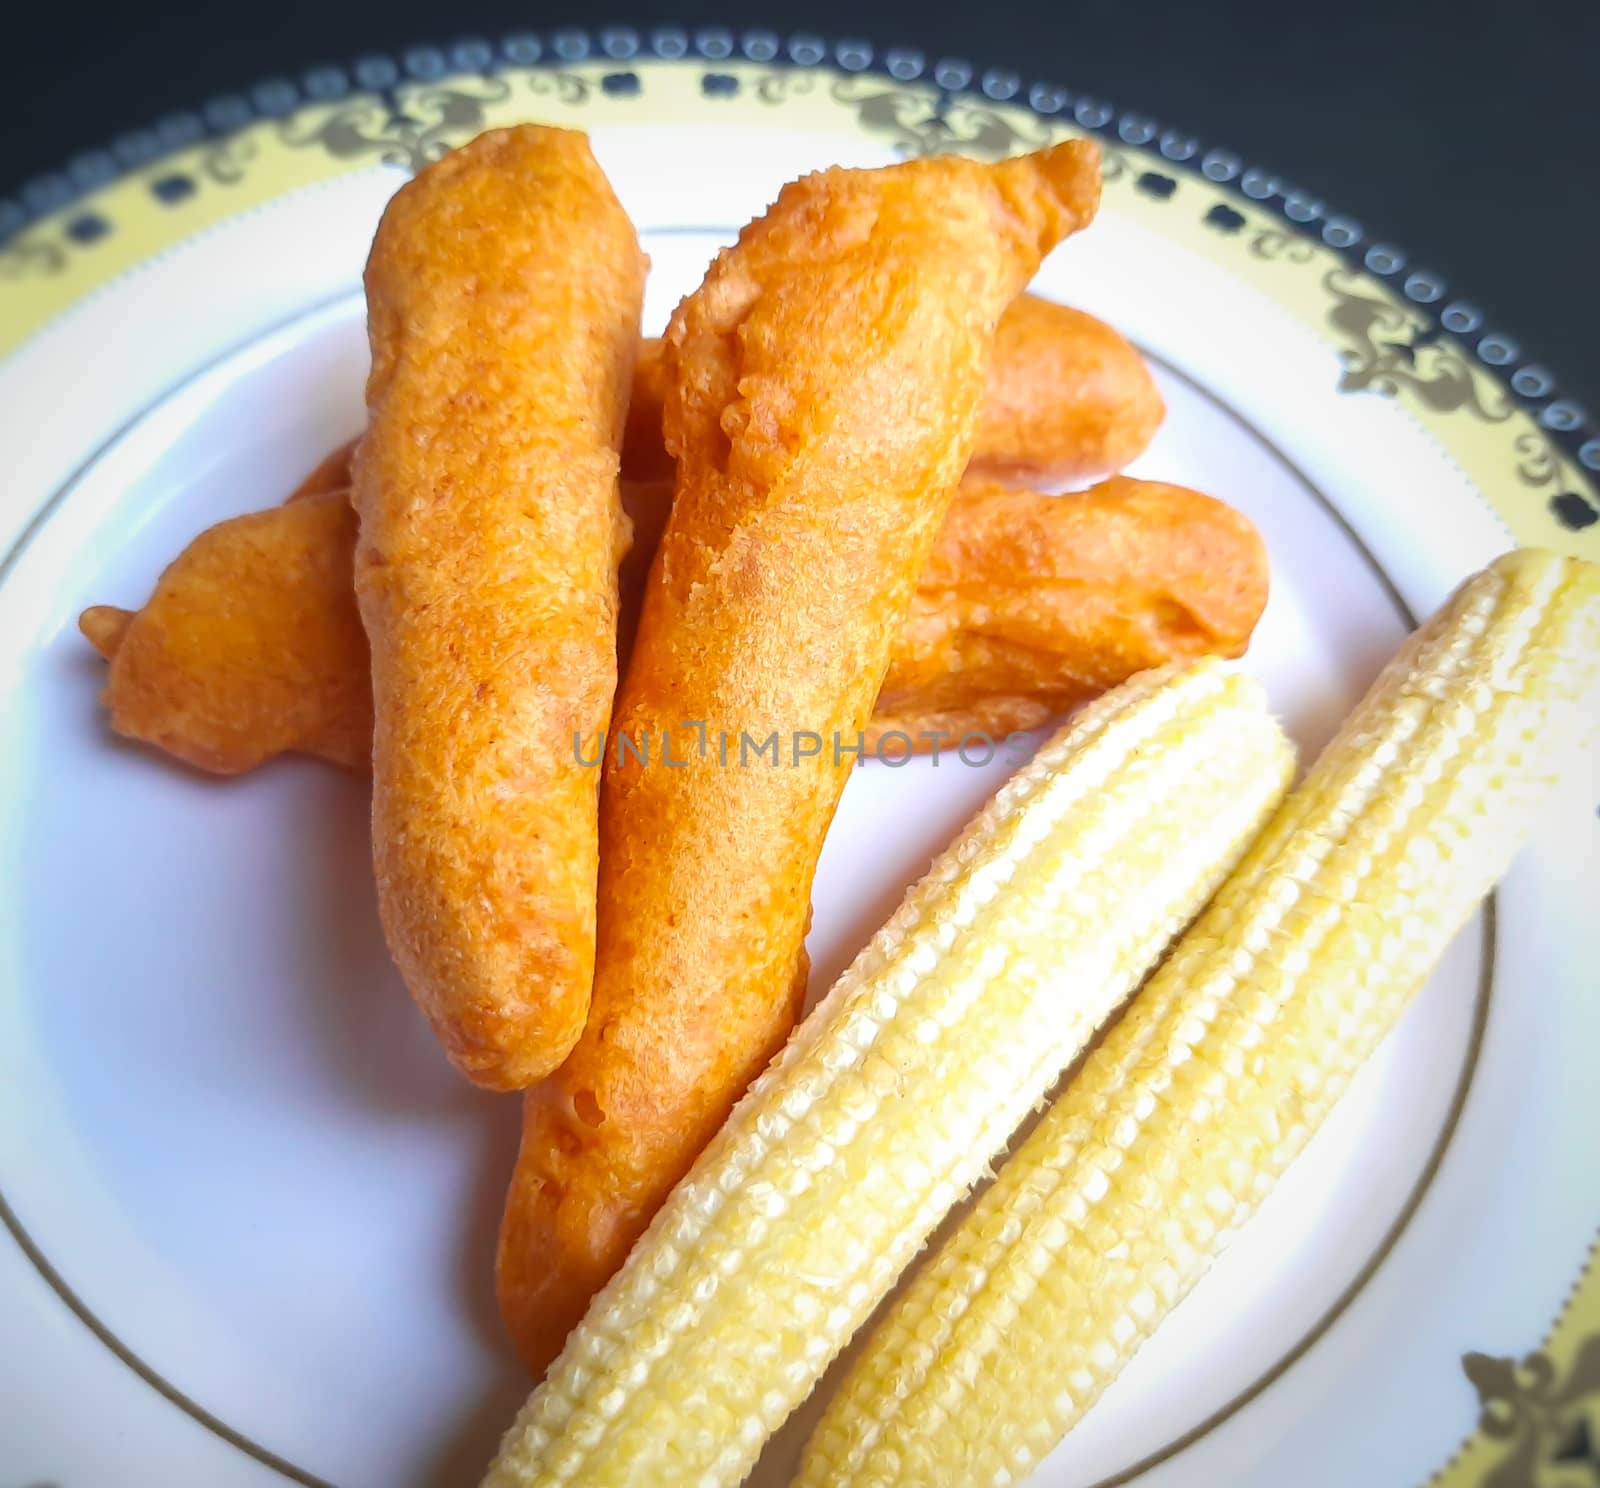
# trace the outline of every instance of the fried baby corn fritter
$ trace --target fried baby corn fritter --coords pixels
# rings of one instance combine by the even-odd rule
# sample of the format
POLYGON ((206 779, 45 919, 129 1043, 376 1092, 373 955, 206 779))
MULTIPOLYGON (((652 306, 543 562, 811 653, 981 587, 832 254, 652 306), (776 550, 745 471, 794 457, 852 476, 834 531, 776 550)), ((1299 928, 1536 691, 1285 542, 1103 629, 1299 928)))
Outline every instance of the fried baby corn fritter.
POLYGON ((619 445, 638 336, 646 264, 631 224, 580 133, 528 125, 484 135, 432 165, 397 194, 382 217, 366 270, 372 366, 367 388, 368 426, 354 460, 355 588, 371 651, 375 715, 373 835, 380 908, 391 953, 454 1063, 489 1088, 519 1089, 549 1071, 573 1047, 586 1015, 594 952, 597 774, 574 759, 572 735, 606 728, 615 686, 618 561, 627 538, 617 491, 619 445))
POLYGON ((1039 726, 1145 669, 1206 655, 1240 657, 1267 602, 1268 566, 1265 545, 1250 519, 1223 503, 1179 486, 1115 476, 1079 494, 1018 500, 1020 493, 969 475, 947 518, 899 635, 866 737, 875 750, 928 749, 937 739, 951 745, 972 734, 1001 740, 1010 732, 1039 726))
MULTIPOLYGON (((973 472, 1014 485, 1083 482, 1121 469, 1145 451, 1165 414, 1160 394, 1140 354, 1110 326, 1083 311, 1024 293, 1005 310, 997 329, 972 458, 973 472)), ((641 481, 672 477, 674 466, 662 440, 662 418, 669 378, 662 341, 648 337, 640 343, 621 448, 624 476, 641 481)), ((346 487, 355 440, 330 453, 307 477, 290 499, 346 487)))
POLYGON ((84 611, 79 628, 112 665, 102 699, 115 732, 159 747, 194 767, 218 774, 241 774, 286 751, 305 751, 351 768, 369 769, 372 755, 371 655, 357 608, 352 575, 358 522, 347 491, 333 491, 226 521, 200 533, 163 573, 149 602, 137 613, 101 605, 84 611))
MULTIPOLYGON (((1117 477, 1077 494, 1054 496, 1007 488, 969 475, 958 490, 896 642, 866 737, 873 750, 923 752, 981 732, 998 739, 1013 730, 1032 728, 1143 669, 1202 654, 1242 655, 1268 595, 1266 551, 1252 523, 1222 503, 1182 487, 1117 477)), ((112 665, 104 698, 113 729, 216 774, 244 773, 283 751, 300 751, 364 772, 372 757, 369 659, 349 576, 357 525, 345 492, 331 492, 219 524, 198 537, 164 573, 150 601, 138 613, 103 605, 85 611, 79 626, 112 665)), ((669 483, 623 481, 621 493, 634 538, 620 571, 619 656, 630 647, 643 584, 670 507, 669 483)))
MULTIPOLYGON (((1123 468, 1147 449, 1165 413, 1161 396, 1140 354, 1113 328, 1087 313, 1028 293, 1017 297, 999 319, 972 454, 973 471, 1014 485, 1089 481, 1123 468)), ((667 366, 661 342, 647 339, 640 347, 623 449, 624 470, 640 479, 671 474, 671 460, 660 441, 662 411, 668 395, 667 366)))
POLYGON ((1115 329, 1085 312, 1033 295, 1023 295, 1013 302, 999 323, 973 457, 974 472, 1017 485, 1089 481, 1122 469, 1147 449, 1165 414, 1163 400, 1141 356, 1115 329))
POLYGON ((852 741, 866 723, 900 625, 972 448, 995 324, 1052 246, 1091 219, 1099 194, 1098 150, 1074 142, 995 164, 934 157, 876 171, 829 170, 798 180, 714 262, 701 288, 677 308, 666 338, 672 373, 664 434, 679 467, 673 508, 646 588, 640 628, 615 709, 614 738, 655 741, 655 763, 608 748, 601 805, 600 922, 591 1020, 557 1075, 527 1095, 522 1143, 501 1233, 497 1278, 502 1311, 528 1365, 541 1371, 669 1190, 794 1023, 806 981, 803 943, 816 858, 853 760, 832 750, 834 735, 852 741), (719 766, 715 749, 697 754, 684 720, 701 722, 711 738, 778 735, 781 765, 719 766), (682 767, 662 763, 662 736, 675 734, 682 767), (802 734, 818 736, 817 753, 789 752, 802 734))

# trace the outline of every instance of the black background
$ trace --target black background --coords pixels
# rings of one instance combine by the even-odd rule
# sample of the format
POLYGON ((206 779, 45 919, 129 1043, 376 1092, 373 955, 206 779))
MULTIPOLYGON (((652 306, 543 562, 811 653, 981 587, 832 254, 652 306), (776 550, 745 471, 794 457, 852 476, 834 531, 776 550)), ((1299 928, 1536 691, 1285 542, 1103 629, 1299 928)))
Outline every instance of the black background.
POLYGON ((0 195, 127 129, 274 75, 294 76, 315 63, 347 63, 363 53, 570 25, 723 24, 917 46, 930 55, 1010 68, 1147 114, 1237 152, 1349 214, 1487 312, 1488 328, 1516 339, 1591 416, 1600 413, 1600 354, 1593 342, 1600 247, 1600 0, 1537 0, 1523 4, 1224 0, 1211 4, 1074 0, 1020 10, 972 1, 947 10, 893 0, 627 3, 597 9, 567 0, 434 0, 342 5, 323 0, 169 4, 156 10, 123 4, 29 5, 26 40, 13 30, 0 50, 0 195))

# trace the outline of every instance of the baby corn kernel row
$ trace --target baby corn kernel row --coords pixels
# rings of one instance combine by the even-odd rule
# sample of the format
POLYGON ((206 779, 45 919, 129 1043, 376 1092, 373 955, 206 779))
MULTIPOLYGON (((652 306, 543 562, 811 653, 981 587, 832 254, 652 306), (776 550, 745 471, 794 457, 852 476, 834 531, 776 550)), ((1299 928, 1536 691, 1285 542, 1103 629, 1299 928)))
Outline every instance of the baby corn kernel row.
POLYGON ((1407 644, 1168 961, 875 1334, 809 1441, 796 1488, 1018 1484, 1103 1391, 1259 1204, 1416 993, 1450 941, 1517 851, 1564 755, 1600 709, 1600 567, 1534 553, 1513 553, 1474 578, 1407 644))
POLYGON ((507 1436, 487 1481, 494 1488, 534 1484, 599 1488, 734 1485, 947 1212, 1213 891, 1281 798, 1293 769, 1292 750, 1255 684, 1214 663, 1142 675, 1086 710, 1004 789, 930 871, 747 1094, 590 1310, 507 1436))

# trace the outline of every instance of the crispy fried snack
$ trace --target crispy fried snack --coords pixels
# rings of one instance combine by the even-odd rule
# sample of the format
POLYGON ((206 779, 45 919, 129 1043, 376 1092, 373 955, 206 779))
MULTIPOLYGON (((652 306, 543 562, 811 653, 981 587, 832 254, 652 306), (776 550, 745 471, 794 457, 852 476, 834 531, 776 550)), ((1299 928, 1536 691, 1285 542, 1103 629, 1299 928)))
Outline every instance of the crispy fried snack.
MULTIPOLYGON (((1267 569, 1263 544, 1250 521, 1222 503, 1181 487, 1116 477, 1081 493, 1057 497, 1008 488, 969 474, 958 490, 896 642, 866 739, 874 751, 901 751, 947 747, 974 731, 995 737, 1035 726, 1143 669, 1199 654, 1242 655, 1266 599, 1267 569)), ((329 492, 294 503, 316 514, 279 508, 221 523, 201 535, 169 566, 143 611, 97 606, 83 612, 79 626, 112 666, 104 699, 115 730, 217 774, 243 773, 281 752, 299 751, 364 771, 370 767, 371 711, 368 652, 349 577, 357 524, 346 492, 329 492), (124 662, 116 660, 128 635, 137 637, 124 662)), ((620 570, 619 658, 625 666, 646 576, 671 506, 670 483, 622 481, 621 491, 634 539, 620 570)))
POLYGON ((594 956, 597 773, 578 762, 572 739, 607 727, 616 678, 617 564, 627 539, 618 493, 618 452, 637 341, 646 264, 632 226, 580 132, 528 126, 486 134, 431 166, 395 196, 380 223, 366 271, 372 366, 367 388, 368 426, 354 461, 353 501, 360 518, 354 585, 372 653, 375 870, 386 937, 397 965, 457 1067, 486 1088, 519 1089, 546 1073, 571 1049, 585 1018, 594 956))
MULTIPOLYGON (((989 366, 972 459, 973 471, 1014 485, 1091 480, 1120 469, 1147 449, 1165 413, 1161 396, 1140 354, 1113 328, 1085 312, 1026 293, 1011 303, 1000 319, 989 366)), ((642 479, 672 474, 671 461, 660 440, 661 418, 667 392, 667 369, 660 341, 647 340, 641 344, 623 450, 624 470, 642 479)))
MULTIPOLYGON (((201 533, 164 571, 149 602, 139 611, 94 605, 80 615, 79 628, 111 666, 102 699, 116 733, 156 746, 192 766, 221 776, 246 773, 282 753, 301 752, 362 772, 371 768, 373 723, 370 653, 351 582, 358 523, 348 489, 308 490, 309 480, 280 507, 225 521, 201 533)), ((620 566, 618 656, 631 645, 643 583, 670 509, 671 483, 622 482, 622 505, 633 525, 633 542, 620 566)))
MULTIPOLYGON (((1082 311, 1024 293, 1001 316, 989 367, 972 461, 974 472, 1012 485, 1088 480, 1122 469, 1148 447, 1165 413, 1160 394, 1139 353, 1109 325, 1082 311)), ((623 470, 629 478, 642 481, 672 477, 674 466, 662 440, 662 415, 667 392, 667 369, 662 341, 651 337, 640 342, 622 447, 623 470)), ((346 485, 353 442, 334 451, 310 474, 290 499, 346 485)))
POLYGON ((1075 495, 1018 500, 1020 493, 969 475, 919 582, 866 734, 875 751, 957 744, 968 734, 1002 740, 1010 731, 1032 728, 1150 667, 1207 654, 1241 656, 1269 597, 1266 547, 1249 518, 1220 502, 1179 486, 1114 477, 1075 495))
POLYGON ((816 859, 852 762, 830 746, 864 728, 898 629, 971 450, 995 324, 1051 246, 1091 218, 1098 199, 1098 150, 1078 141, 993 165, 940 157, 873 171, 830 170, 798 180, 714 262, 702 286, 677 308, 666 336, 672 372, 664 435, 678 466, 675 500, 651 574, 603 768, 599 939, 590 1023, 565 1065, 526 1097, 522 1144, 501 1231, 497 1276, 501 1310, 528 1366, 541 1371, 671 1187, 793 1024, 805 985, 804 937, 816 859), (718 762, 717 739, 776 736, 780 764, 718 762), (655 751, 647 765, 621 743, 649 738, 655 751), (684 720, 698 721, 713 742, 702 754, 684 720), (817 737, 816 752, 802 752, 800 730, 817 737))
POLYGON ((84 611, 79 628, 112 663, 103 699, 117 733, 146 741, 203 770, 225 774, 246 772, 283 751, 302 750, 350 767, 368 768, 372 754, 372 713, 369 652, 351 584, 357 520, 346 492, 334 491, 220 523, 198 536, 164 572, 150 601, 137 614, 101 605, 84 611))
POLYGON ((1166 412, 1159 392, 1140 354, 1113 328, 1085 312, 1027 294, 1014 302, 1000 322, 974 457, 975 471, 1016 485, 1091 480, 1122 469, 1147 448, 1166 412))

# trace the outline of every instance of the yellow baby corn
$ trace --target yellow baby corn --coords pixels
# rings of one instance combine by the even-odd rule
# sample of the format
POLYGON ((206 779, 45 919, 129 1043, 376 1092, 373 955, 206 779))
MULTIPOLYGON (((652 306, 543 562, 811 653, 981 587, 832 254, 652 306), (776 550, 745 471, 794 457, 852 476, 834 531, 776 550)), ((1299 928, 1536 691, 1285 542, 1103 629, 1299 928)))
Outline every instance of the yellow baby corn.
POLYGON ((1535 553, 1513 553, 1473 579, 1403 649, 1204 914, 971 1213, 893 1308, 814 1432, 795 1488, 1017 1484, 1087 1409, 1251 1213, 1400 1014, 1476 904, 1505 870, 1585 713, 1592 721, 1600 662, 1600 567, 1535 553))
POLYGON ((1087 709, 1008 784, 930 871, 754 1085, 600 1296, 506 1437, 487 1484, 708 1488, 739 1483, 762 1447, 1020 1122, 1214 889, 1281 797, 1292 771, 1292 751, 1254 684, 1211 662, 1142 676, 1087 709))

